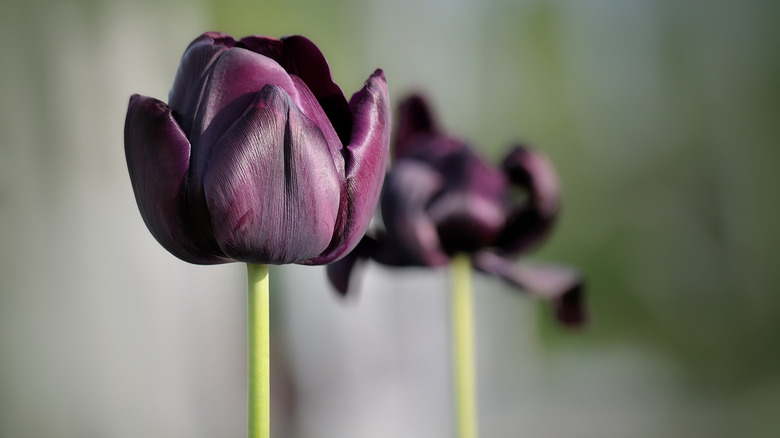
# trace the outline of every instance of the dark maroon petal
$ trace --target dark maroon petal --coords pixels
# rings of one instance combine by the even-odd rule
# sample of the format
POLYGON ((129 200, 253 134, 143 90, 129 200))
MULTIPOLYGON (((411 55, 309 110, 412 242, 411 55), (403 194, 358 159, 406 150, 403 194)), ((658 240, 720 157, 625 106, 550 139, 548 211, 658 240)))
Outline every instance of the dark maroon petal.
POLYGON ((507 254, 517 254, 528 251, 543 241, 548 235, 556 219, 560 206, 559 185, 557 175, 552 165, 546 157, 539 152, 523 147, 515 147, 507 156, 504 162, 504 169, 510 181, 518 187, 527 192, 527 197, 523 202, 513 207, 509 215, 506 228, 499 239, 498 247, 507 254))
POLYGON ((346 296, 350 291, 350 282, 353 270, 355 266, 361 259, 357 253, 354 251, 337 261, 326 266, 326 272, 329 281, 335 290, 342 296, 346 296))
POLYGON ((168 106, 159 100, 134 94, 130 100, 125 126, 125 149, 129 172, 137 203, 144 221, 152 234, 164 248, 181 259, 190 263, 207 264, 225 263, 229 261, 194 242, 191 236, 187 234, 183 216, 187 214, 181 199, 182 185, 189 166, 190 144, 182 130, 174 119, 168 106))
POLYGON ((517 263, 489 251, 481 251, 473 255, 472 260, 475 268, 483 272, 494 275, 515 286, 533 295, 550 300, 554 303, 557 317, 559 321, 567 325, 576 325, 584 323, 586 318, 583 291, 583 282, 580 274, 576 270, 558 265, 517 263))
POLYGON ((447 253, 452 254, 459 252, 473 252, 494 242, 504 226, 505 212, 495 200, 481 196, 471 191, 447 191, 433 201, 428 210, 431 220, 436 226, 443 246, 447 253))
POLYGON ((383 238, 387 235, 382 234, 376 237, 366 234, 352 251, 342 258, 334 262, 327 265, 327 275, 330 283, 340 295, 345 296, 349 294, 352 290, 351 286, 353 274, 355 267, 365 262, 366 259, 373 258, 380 263, 397 266, 408 266, 408 263, 399 258, 400 254, 397 247, 393 245, 393 241, 383 238))
POLYGON ((282 87, 268 84, 255 98, 247 110, 216 143, 204 180, 204 188, 216 239, 221 249, 233 259, 253 263, 283 264, 299 262, 317 256, 328 246, 336 223, 342 182, 332 161, 325 139, 318 127, 299 110, 282 87))
MULTIPOLYGON (((289 72, 298 76, 304 81, 317 99, 333 125, 343 144, 349 144, 353 129, 353 117, 354 108, 351 103, 348 103, 341 89, 333 80, 329 66, 323 54, 315 44, 303 36, 296 35, 282 38, 291 64, 289 72)), ((381 79, 384 83, 384 75, 381 79)))
POLYGON ((270 37, 254 35, 242 38, 236 45, 236 47, 242 47, 256 53, 273 59, 289 73, 293 73, 290 59, 284 44, 282 40, 270 37))
POLYGON ((503 229, 506 217, 504 202, 507 184, 506 178, 496 170, 488 166, 462 143, 459 149, 437 158, 431 157, 432 161, 445 180, 445 187, 441 194, 428 205, 428 212, 436 226, 444 249, 450 254, 458 252, 474 252, 480 248, 492 245, 503 229))
POLYGON ((409 147, 416 143, 420 138, 414 139, 420 135, 432 135, 437 133, 436 123, 433 115, 427 103, 423 97, 419 95, 411 95, 400 103, 398 113, 398 120, 396 134, 396 142, 392 153, 395 158, 404 156, 408 151, 409 147))
POLYGON ((169 104, 175 117, 186 134, 190 134, 194 117, 201 98, 210 67, 216 59, 233 45, 234 41, 229 35, 216 33, 206 33, 193 41, 184 53, 172 87, 169 93, 169 104))
POLYGON ((585 325, 588 321, 588 315, 586 310, 585 295, 584 291, 585 285, 581 283, 565 294, 561 296, 554 301, 556 318, 563 324, 570 327, 579 327, 585 325))
POLYGON ((386 239, 394 242, 393 246, 398 250, 383 255, 386 257, 397 253, 394 258, 407 261, 409 265, 436 266, 447 264, 449 258, 442 247, 436 227, 426 209, 431 200, 439 193, 443 186, 442 177, 429 166, 415 160, 401 160, 395 164, 386 180, 382 198, 382 214, 387 233, 386 239))
POLYGON ((352 96, 350 104, 354 118, 354 124, 351 135, 351 143, 343 149, 346 175, 346 196, 342 195, 339 218, 332 241, 327 250, 308 264, 326 264, 338 259, 352 250, 358 243, 366 231, 376 208, 386 170, 390 139, 391 115, 385 78, 381 70, 377 70, 366 82, 363 88, 352 96))
POLYGON ((289 75, 274 60, 242 48, 233 48, 222 54, 212 67, 189 138, 193 146, 189 179, 191 183, 187 188, 187 201, 202 217, 207 210, 203 186, 203 181, 215 143, 241 117, 252 104, 257 94, 268 84, 280 86, 295 100, 299 99, 298 91, 289 75))
POLYGON ((235 46, 236 42, 234 38, 230 35, 226 33, 220 32, 210 31, 206 32, 194 41, 197 41, 202 38, 209 38, 214 41, 214 44, 217 45, 225 46, 229 48, 235 46))
POLYGON ((317 125, 321 130, 326 140, 331 154, 332 160, 335 164, 342 181, 346 181, 345 172, 345 165, 342 153, 343 145, 329 120, 316 99, 303 81, 298 76, 292 76, 291 78, 299 96, 299 109, 317 125))
POLYGON ((288 73, 274 60, 242 48, 236 47, 228 50, 215 61, 210 71, 203 95, 200 101, 191 139, 194 144, 201 143, 192 138, 201 134, 210 136, 211 139, 216 139, 244 112, 253 99, 253 94, 259 92, 268 84, 280 86, 288 93, 294 102, 299 102, 298 91, 288 73), (241 101, 242 105, 236 106, 236 101, 241 101), (206 129, 212 132, 205 133, 206 129))
POLYGON ((330 69, 326 59, 317 46, 305 37, 295 35, 286 37, 281 40, 259 36, 252 36, 244 38, 240 41, 241 45, 257 53, 270 57, 280 64, 289 74, 300 77, 314 95, 330 121, 343 144, 349 144, 352 127, 352 116, 350 107, 340 87, 333 81, 330 69))

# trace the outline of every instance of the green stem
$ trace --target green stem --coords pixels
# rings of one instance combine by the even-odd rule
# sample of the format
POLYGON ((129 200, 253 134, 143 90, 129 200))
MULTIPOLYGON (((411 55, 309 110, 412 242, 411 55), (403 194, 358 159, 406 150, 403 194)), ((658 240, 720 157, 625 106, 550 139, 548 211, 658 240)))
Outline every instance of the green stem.
POLYGON ((268 266, 247 264, 248 282, 248 426, 249 438, 270 438, 270 364, 269 339, 270 335, 269 322, 269 305, 268 266))
POLYGON ((477 438, 477 422, 475 363, 474 318, 470 260, 468 254, 457 254, 452 261, 453 282, 452 311, 454 372, 456 396, 457 428, 459 438, 477 438))

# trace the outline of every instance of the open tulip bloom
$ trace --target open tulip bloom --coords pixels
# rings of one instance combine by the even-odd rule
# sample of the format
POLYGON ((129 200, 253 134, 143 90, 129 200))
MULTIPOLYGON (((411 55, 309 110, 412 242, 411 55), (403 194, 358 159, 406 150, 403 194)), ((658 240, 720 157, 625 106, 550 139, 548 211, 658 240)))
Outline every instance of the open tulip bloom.
POLYGON ((463 141, 443 134, 436 125, 426 102, 419 96, 411 96, 399 106, 399 123, 393 153, 393 165, 386 179, 381 200, 381 210, 384 229, 366 235, 354 251, 343 259, 327 267, 331 283, 342 295, 350 292, 350 278, 354 265, 361 260, 370 259, 384 265, 400 267, 410 266, 435 267, 448 264, 458 254, 466 254, 477 270, 497 276, 529 294, 552 300, 559 320, 566 325, 577 325, 583 323, 582 280, 577 271, 560 265, 516 262, 515 258, 534 249, 548 237, 560 208, 560 191, 557 176, 551 163, 542 153, 523 146, 513 147, 504 160, 502 169, 491 167, 479 158, 463 141))
POLYGON ((376 206, 385 172, 389 145, 390 115, 386 84, 382 71, 378 69, 349 102, 332 79, 325 57, 313 43, 300 35, 277 39, 254 36, 237 41, 225 34, 207 33, 193 41, 184 54, 166 105, 153 97, 131 96, 125 127, 125 145, 129 171, 139 209, 149 230, 162 246, 187 263, 213 264, 237 261, 259 264, 326 264, 349 252, 363 236, 376 206))
POLYGON ((364 235, 378 201, 386 169, 390 135, 390 109, 385 77, 380 69, 370 76, 363 87, 348 101, 333 80, 326 59, 313 43, 300 35, 277 39, 252 35, 238 41, 223 33, 207 33, 194 40, 184 53, 167 104, 154 98, 137 95, 131 96, 125 124, 125 151, 135 198, 146 226, 161 245, 178 258, 194 264, 217 264, 237 261, 249 264, 250 290, 250 436, 268 436, 267 361, 267 264, 297 263, 315 265, 333 262, 351 251, 364 235))
POLYGON ((539 152, 523 146, 514 147, 505 157, 501 170, 487 165, 462 141, 444 134, 436 124, 426 102, 419 96, 411 96, 400 105, 392 168, 386 179, 381 200, 381 211, 385 229, 365 236, 355 250, 346 257, 327 267, 329 280, 340 293, 348 294, 354 265, 362 260, 371 259, 384 265, 400 267, 411 266, 436 267, 452 263, 454 273, 453 322, 458 402, 459 431, 462 438, 476 436, 473 370, 472 319, 469 272, 472 266, 480 271, 497 276, 522 290, 553 302, 558 320, 567 325, 578 325, 584 322, 583 285, 579 273, 571 268, 549 264, 518 263, 514 259, 537 247, 549 234, 560 208, 559 183, 552 164, 539 152))

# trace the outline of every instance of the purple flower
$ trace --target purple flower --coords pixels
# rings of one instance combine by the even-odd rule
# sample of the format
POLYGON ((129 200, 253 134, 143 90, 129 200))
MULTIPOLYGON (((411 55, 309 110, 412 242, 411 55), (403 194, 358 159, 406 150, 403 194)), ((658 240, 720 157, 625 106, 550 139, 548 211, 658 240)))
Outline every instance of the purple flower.
POLYGON ((255 35, 237 41, 227 34, 207 33, 194 40, 184 53, 167 104, 156 99, 137 95, 131 96, 125 126, 125 151, 136 200, 147 227, 162 246, 182 260, 198 264, 215 264, 228 262, 325 264, 338 259, 355 247, 366 230, 377 204, 386 168, 390 134, 390 111, 385 77, 378 69, 348 102, 331 77, 329 66, 319 49, 310 40, 296 35, 279 40, 255 35))
POLYGON ((521 289, 554 301, 558 319, 569 326, 584 322, 583 284, 579 273, 566 267, 544 264, 517 263, 513 259, 534 249, 549 235, 560 208, 559 183, 553 166, 543 154, 523 146, 515 146, 505 158, 501 170, 487 165, 461 140, 448 136, 440 131, 425 101, 420 96, 413 96, 401 103, 393 166, 386 179, 381 201, 382 216, 385 229, 366 236, 349 256, 328 267, 328 276, 335 288, 344 295, 348 292, 350 272, 357 261, 368 258, 389 266, 422 266, 433 267, 447 264, 455 253, 468 253, 476 269, 497 276, 521 289))

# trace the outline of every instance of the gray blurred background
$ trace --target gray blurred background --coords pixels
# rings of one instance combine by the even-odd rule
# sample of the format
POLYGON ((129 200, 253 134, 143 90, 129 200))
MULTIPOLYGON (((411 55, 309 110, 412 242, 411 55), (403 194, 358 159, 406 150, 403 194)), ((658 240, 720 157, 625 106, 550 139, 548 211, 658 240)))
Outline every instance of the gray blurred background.
MULTIPOLYGON (((302 33, 317 43, 330 62, 336 81, 349 97, 377 66, 385 70, 394 103, 412 89, 426 92, 445 126, 476 144, 485 158, 497 162, 511 143, 524 138, 548 153, 558 168, 565 192, 565 212, 549 244, 532 258, 581 266, 589 281, 592 324, 582 332, 568 332, 554 325, 548 308, 490 278, 475 276, 480 426, 483 437, 776 437, 780 432, 780 272, 778 268, 780 161, 780 13, 777 1, 613 0, 527 1, 493 0, 243 1, 3 0, 0 4, 0 338, 0 437, 244 437, 245 433, 245 269, 240 264, 206 267, 187 265, 167 253, 148 233, 136 208, 125 164, 122 134, 127 100, 133 92, 165 99, 186 44, 206 29, 241 35, 302 33)), ((272 269, 274 437, 452 437, 446 270, 393 270, 367 265, 357 299, 341 301, 328 289, 322 267, 286 266, 272 269)))

